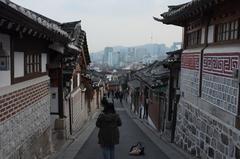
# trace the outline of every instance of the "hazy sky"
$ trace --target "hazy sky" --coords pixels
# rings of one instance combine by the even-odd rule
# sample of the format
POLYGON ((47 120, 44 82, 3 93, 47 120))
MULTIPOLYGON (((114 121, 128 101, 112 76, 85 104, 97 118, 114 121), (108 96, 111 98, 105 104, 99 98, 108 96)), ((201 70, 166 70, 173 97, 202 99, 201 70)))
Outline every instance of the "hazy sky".
POLYGON ((82 27, 87 33, 87 38, 90 52, 100 51, 107 46, 117 46, 115 45, 132 46, 148 43, 165 43, 169 45, 176 41, 181 41, 182 31, 180 27, 165 25, 153 20, 152 16, 159 16, 161 12, 167 11, 167 6, 170 5, 180 4, 191 0, 11 0, 14 2, 27 8, 60 22, 67 22, 71 21, 82 20, 82 27))

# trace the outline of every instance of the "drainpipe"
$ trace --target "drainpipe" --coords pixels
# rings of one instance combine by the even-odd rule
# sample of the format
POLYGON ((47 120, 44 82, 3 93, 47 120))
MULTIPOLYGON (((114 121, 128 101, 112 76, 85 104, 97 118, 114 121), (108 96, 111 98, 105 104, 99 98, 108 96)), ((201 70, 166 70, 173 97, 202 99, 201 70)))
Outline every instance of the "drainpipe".
POLYGON ((61 119, 64 118, 64 114, 63 103, 63 68, 62 64, 63 62, 61 57, 61 67, 58 73, 59 78, 60 76, 59 80, 60 78, 58 91, 59 95, 59 116, 61 119))
POLYGON ((178 90, 180 89, 176 90, 176 97, 175 95, 176 99, 175 97, 174 102, 173 117, 172 127, 171 134, 171 143, 174 143, 175 133, 176 126, 177 116, 177 106, 179 102, 180 98, 180 90, 178 90))
MULTIPOLYGON (((208 46, 208 28, 210 24, 210 16, 208 16, 207 22, 205 28, 205 35, 204 44, 205 44, 203 49, 201 51, 201 60, 200 65, 201 63, 200 68, 200 75, 199 92, 199 97, 201 97, 202 87, 202 80, 203 64, 203 57, 204 51, 208 46)), ((176 124, 177 116, 177 106, 180 99, 180 92, 179 95, 177 94, 174 105, 173 116, 172 128, 171 133, 171 143, 175 142, 174 141, 175 135, 176 124)))
POLYGON ((202 95, 202 78, 203 74, 202 76, 203 70, 203 59, 204 51, 208 46, 208 28, 210 24, 210 18, 208 18, 207 21, 207 23, 205 27, 205 40, 204 44, 205 43, 204 47, 201 51, 201 60, 200 65, 201 63, 200 68, 200 76, 199 91, 199 97, 203 96, 202 95))
MULTIPOLYGON (((71 104, 72 106, 71 97, 71 91, 70 89, 69 97, 69 101, 68 99, 69 105, 69 117, 70 131, 70 135, 72 135, 72 108, 71 104)), ((69 88, 71 89, 71 87, 69 88)))
POLYGON ((169 100, 168 105, 168 121, 171 121, 172 119, 172 113, 173 115, 172 108, 172 101, 171 100, 173 96, 172 90, 173 88, 173 73, 172 64, 169 65, 171 65, 170 68, 170 75, 169 79, 170 77, 169 86, 169 90, 168 94, 169 98, 168 96, 169 100))

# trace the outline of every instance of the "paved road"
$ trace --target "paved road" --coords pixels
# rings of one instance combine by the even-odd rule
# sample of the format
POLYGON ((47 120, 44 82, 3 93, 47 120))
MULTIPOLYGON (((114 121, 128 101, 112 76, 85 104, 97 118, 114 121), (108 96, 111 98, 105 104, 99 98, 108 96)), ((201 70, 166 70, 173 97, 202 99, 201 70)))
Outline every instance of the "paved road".
MULTIPOLYGON (((118 103, 120 102, 115 102, 115 106, 118 113, 119 113, 122 120, 122 127, 120 127, 120 144, 115 147, 115 155, 116 155, 115 159, 168 159, 166 155, 159 150, 159 148, 153 143, 151 141, 138 127, 134 122, 128 115, 125 109, 118 103), (129 157, 128 152, 132 144, 136 143, 136 142, 140 141, 144 144, 145 148, 145 155, 143 156, 130 156, 129 157)), ((74 159, 103 159, 101 149, 99 145, 97 144, 97 140, 98 128, 95 128, 94 132, 91 135, 87 141, 82 148, 75 157, 74 159)))

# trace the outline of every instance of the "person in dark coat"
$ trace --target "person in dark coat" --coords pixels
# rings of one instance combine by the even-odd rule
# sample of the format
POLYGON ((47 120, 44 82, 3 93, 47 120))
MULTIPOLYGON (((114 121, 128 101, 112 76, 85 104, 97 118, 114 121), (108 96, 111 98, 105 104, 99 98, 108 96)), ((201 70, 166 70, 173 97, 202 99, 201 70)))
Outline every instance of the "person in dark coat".
POLYGON ((122 125, 121 120, 119 116, 115 111, 113 103, 107 103, 104 107, 104 109, 102 113, 99 116, 97 120, 96 125, 99 129, 98 138, 98 144, 100 144, 103 151, 103 153, 104 159, 114 159, 114 151, 115 147, 113 147, 117 144, 119 144, 119 138, 120 136, 118 127, 122 125))
POLYGON ((103 107, 107 105, 108 103, 108 101, 106 97, 104 96, 102 100, 101 99, 101 103, 103 107))

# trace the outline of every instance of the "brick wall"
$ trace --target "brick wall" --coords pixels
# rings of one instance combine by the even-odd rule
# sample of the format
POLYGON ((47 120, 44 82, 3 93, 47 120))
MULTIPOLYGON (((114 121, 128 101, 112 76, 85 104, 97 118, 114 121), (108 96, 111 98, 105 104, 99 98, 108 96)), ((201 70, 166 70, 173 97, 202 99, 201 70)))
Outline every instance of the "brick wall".
POLYGON ((32 104, 37 102, 42 98, 48 95, 49 94, 48 83, 49 82, 45 81, 40 83, 23 88, 0 96, 0 122, 3 122, 16 114, 25 108, 26 108, 32 104))
POLYGON ((50 129, 49 131, 50 123, 50 100, 48 90, 49 78, 47 76, 31 80, 7 87, 0 89, 0 115, 1 119, 0 126, 0 158, 8 159, 17 158, 31 159, 34 158, 42 158, 50 153, 50 129))

